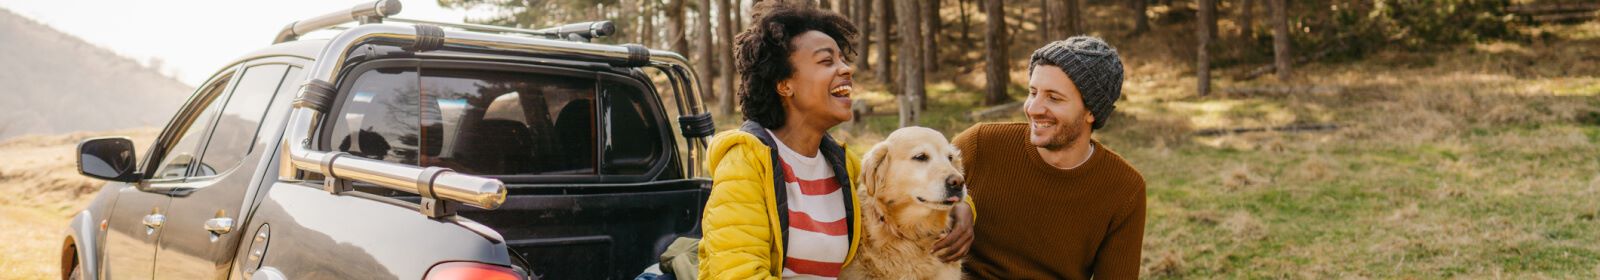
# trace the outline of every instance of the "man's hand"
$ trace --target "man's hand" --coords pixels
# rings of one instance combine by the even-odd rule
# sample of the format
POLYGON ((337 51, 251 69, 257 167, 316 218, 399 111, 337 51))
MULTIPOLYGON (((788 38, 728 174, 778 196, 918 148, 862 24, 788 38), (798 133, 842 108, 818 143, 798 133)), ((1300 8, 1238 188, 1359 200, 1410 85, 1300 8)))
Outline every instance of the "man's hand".
POLYGON ((974 220, 973 213, 969 205, 965 203, 957 203, 951 212, 953 222, 949 231, 940 238, 935 244, 934 253, 945 262, 954 262, 960 260, 966 256, 974 239, 973 228, 974 220))

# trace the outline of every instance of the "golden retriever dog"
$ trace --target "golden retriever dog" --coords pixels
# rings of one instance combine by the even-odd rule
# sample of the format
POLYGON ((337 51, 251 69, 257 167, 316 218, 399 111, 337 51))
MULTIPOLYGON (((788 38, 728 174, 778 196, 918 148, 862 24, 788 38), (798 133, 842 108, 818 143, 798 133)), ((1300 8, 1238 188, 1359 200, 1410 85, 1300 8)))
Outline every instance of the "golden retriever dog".
POLYGON ((882 142, 874 146, 863 158, 858 194, 861 198, 861 217, 865 233, 856 260, 842 271, 841 279, 961 279, 960 262, 945 263, 932 253, 933 246, 943 233, 947 232, 951 224, 950 211, 963 197, 964 185, 962 173, 958 168, 958 150, 938 131, 922 127, 906 127, 894 131, 882 142))

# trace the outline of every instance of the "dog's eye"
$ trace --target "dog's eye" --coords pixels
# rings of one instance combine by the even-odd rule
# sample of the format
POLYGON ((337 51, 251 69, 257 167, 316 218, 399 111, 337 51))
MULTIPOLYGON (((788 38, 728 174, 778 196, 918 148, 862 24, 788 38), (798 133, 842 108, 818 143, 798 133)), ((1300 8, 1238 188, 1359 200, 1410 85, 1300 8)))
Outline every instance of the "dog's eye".
POLYGON ((954 159, 953 155, 947 155, 947 160, 952 161, 953 163, 954 159))
POLYGON ((929 160, 929 156, 926 154, 919 154, 915 156, 911 159, 918 161, 927 161, 929 160))

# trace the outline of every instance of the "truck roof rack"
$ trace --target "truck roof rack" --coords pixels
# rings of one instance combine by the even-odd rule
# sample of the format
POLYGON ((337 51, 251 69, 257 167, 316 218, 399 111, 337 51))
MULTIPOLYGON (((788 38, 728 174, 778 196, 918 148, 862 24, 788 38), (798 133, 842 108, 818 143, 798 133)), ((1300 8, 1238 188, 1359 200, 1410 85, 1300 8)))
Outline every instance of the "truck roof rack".
POLYGON ((378 0, 371 3, 359 4, 351 8, 293 22, 283 28, 274 40, 274 44, 297 40, 299 36, 315 31, 334 28, 345 23, 373 24, 388 21, 421 25, 428 25, 479 32, 519 35, 580 42, 589 42, 593 39, 613 35, 616 29, 613 23, 607 20, 574 23, 540 29, 526 29, 488 25, 431 21, 417 19, 391 18, 402 11, 402 6, 399 0, 378 0))

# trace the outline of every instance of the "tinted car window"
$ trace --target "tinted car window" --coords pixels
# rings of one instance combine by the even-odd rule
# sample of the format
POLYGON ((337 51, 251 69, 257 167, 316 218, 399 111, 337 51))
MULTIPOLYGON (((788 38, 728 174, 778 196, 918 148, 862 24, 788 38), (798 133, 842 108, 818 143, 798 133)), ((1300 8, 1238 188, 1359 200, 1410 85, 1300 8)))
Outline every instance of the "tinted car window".
POLYGON ((224 98, 222 93, 227 87, 231 74, 217 79, 215 83, 209 86, 194 102, 205 105, 198 106, 203 110, 192 118, 174 120, 189 123, 179 126, 182 130, 176 131, 176 135, 181 135, 173 144, 169 145, 166 154, 161 156, 161 160, 151 178, 156 179, 175 179, 185 177, 197 158, 195 154, 204 140, 205 133, 209 128, 223 103, 218 101, 224 98))
POLYGON ((603 83, 609 110, 607 116, 609 137, 605 146, 605 162, 603 174, 634 175, 647 173, 657 160, 662 157, 662 147, 668 146, 661 142, 663 137, 657 116, 651 114, 658 111, 647 100, 641 88, 622 83, 608 81, 603 83))
POLYGON ((423 140, 422 151, 423 165, 447 167, 465 173, 490 175, 594 174, 596 170, 596 125, 595 80, 591 78, 502 71, 424 68, 421 83, 424 93, 422 109, 423 140))
POLYGON ((274 95, 278 90, 288 66, 279 64, 256 66, 249 68, 243 73, 235 89, 226 102, 201 159, 201 165, 195 172, 194 176, 208 176, 228 171, 239 165, 248 154, 255 141, 255 136, 261 120, 268 108, 274 95))
POLYGON ((398 68, 374 70, 360 74, 351 84, 342 102, 342 107, 328 138, 335 149, 358 156, 410 165, 418 164, 418 149, 421 137, 418 110, 420 102, 420 92, 417 86, 417 72, 413 69, 398 68))

